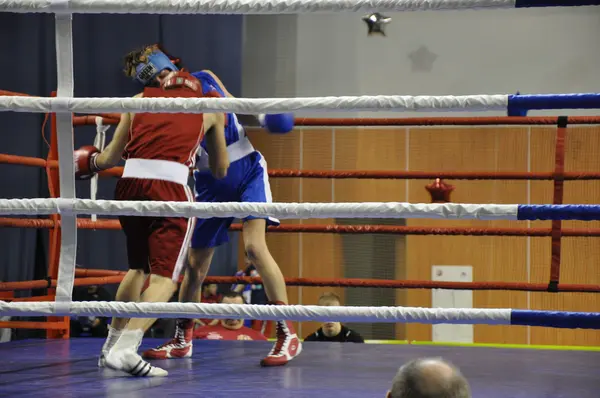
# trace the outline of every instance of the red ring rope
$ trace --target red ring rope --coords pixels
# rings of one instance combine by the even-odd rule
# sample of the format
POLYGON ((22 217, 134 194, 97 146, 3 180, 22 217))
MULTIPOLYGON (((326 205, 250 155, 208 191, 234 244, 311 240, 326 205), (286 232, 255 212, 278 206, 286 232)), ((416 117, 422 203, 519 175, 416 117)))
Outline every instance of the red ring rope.
MULTIPOLYGON (((555 172, 435 172, 413 171, 346 171, 324 170, 303 170, 273 169, 268 171, 270 177, 277 178, 295 178, 336 179, 404 179, 427 180, 439 178, 450 180, 555 180, 555 172)), ((58 168, 58 162, 53 160, 47 161, 40 158, 0 154, 0 163, 39 167, 58 168)), ((563 180, 600 180, 600 172, 563 172, 563 180)), ((101 176, 121 177, 123 167, 115 167, 100 173, 101 176)))
MULTIPOLYGON (((488 282, 451 282, 429 281, 394 280, 360 279, 347 278, 333 279, 309 278, 285 278, 286 284, 290 286, 337 287, 370 288, 421 289, 484 290, 494 290, 540 292, 548 292, 548 285, 540 283, 488 282)), ((120 283, 126 273, 121 271, 98 270, 76 269, 75 286, 84 286, 120 283)), ((48 287, 48 281, 40 280, 36 281, 12 282, 0 283, 0 291, 10 291, 36 289, 48 287)), ((205 283, 226 284, 244 283, 249 284, 262 284, 262 278, 213 276, 205 278, 205 283)), ((557 291, 564 292, 600 293, 600 285, 570 284, 560 284, 557 291)), ((56 287, 56 280, 52 280, 50 286, 56 287)))
MULTIPOLYGON (((295 126, 335 127, 352 126, 402 126, 406 127, 413 126, 471 126, 476 125, 480 126, 485 125, 553 125, 557 123, 557 117, 431 117, 427 118, 295 118, 295 126)), ((91 125, 95 125, 97 116, 102 117, 103 124, 108 125, 117 125, 120 119, 120 114, 104 114, 102 115, 86 115, 74 117, 74 126, 91 125)), ((584 116, 582 117, 573 117, 568 120, 572 124, 600 124, 600 117, 590 116, 584 116)))
MULTIPOLYGON (((504 117, 440 117, 418 118, 297 118, 294 123, 299 126, 330 126, 334 127, 341 126, 446 126, 471 126, 494 125, 553 125, 557 123, 557 117, 504 117)), ((569 122, 573 124, 600 124, 600 117, 593 116, 589 116, 569 118, 569 122)))
MULTIPOLYGON (((276 227, 268 227, 268 232, 279 233, 324 233, 347 234, 384 234, 407 235, 442 235, 465 236, 517 236, 548 237, 552 236, 552 230, 548 228, 482 228, 460 227, 422 227, 375 225, 368 225, 304 224, 283 224, 276 227)), ((50 229, 55 227, 55 221, 48 219, 32 219, 0 218, 0 227, 21 228, 43 228, 50 229)), ((116 230, 122 229, 117 219, 100 219, 94 222, 88 219, 78 219, 77 224, 79 229, 116 230)), ((562 236, 575 237, 600 237, 600 228, 566 229, 562 231, 562 236)), ((242 224, 232 224, 230 231, 242 231, 242 224)))

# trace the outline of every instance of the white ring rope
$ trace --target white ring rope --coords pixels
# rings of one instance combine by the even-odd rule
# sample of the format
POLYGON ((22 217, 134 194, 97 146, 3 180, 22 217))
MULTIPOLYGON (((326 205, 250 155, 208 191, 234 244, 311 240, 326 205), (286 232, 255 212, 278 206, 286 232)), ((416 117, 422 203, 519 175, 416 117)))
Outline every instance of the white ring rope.
POLYGON ((107 316, 153 318, 197 318, 239 319, 314 321, 367 322, 404 322, 472 324, 476 322, 490 324, 510 324, 512 309, 464 309, 401 307, 306 306, 298 305, 274 306, 238 304, 208 304, 172 302, 168 303, 98 302, 72 302, 66 313, 57 313, 54 302, 14 302, 8 303, 0 301, 0 314, 15 316, 45 316, 52 315, 107 316))
POLYGON ((0 0, 0 11, 27 13, 70 13, 169 14, 284 14, 358 12, 384 12, 407 11, 474 9, 515 8, 515 0, 18 0, 0 0))
POLYGON ((65 98, 4 96, 0 97, 0 111, 31 112, 37 113, 56 112, 97 113, 121 113, 125 112, 172 113, 233 112, 241 114, 273 113, 298 110, 325 111, 337 110, 342 111, 451 111, 461 110, 478 111, 507 110, 509 95, 434 96, 359 96, 287 98, 65 98))
POLYGON ((354 203, 259 203, 239 202, 217 203, 129 201, 78 199, 57 198, 59 199, 0 199, 0 215, 26 215, 71 214, 92 215, 174 217, 224 218, 233 217, 242 219, 249 216, 262 217, 273 217, 281 219, 338 218, 403 218, 450 219, 511 220, 517 220, 518 205, 472 204, 445 203, 441 204, 416 204, 396 202, 354 203))

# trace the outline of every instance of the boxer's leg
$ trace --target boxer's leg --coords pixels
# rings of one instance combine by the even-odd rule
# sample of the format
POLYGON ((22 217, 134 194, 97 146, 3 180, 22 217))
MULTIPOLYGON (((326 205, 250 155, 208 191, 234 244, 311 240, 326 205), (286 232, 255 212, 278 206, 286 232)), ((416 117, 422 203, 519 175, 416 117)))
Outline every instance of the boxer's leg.
MULTIPOLYGON (((288 303, 286 284, 281 270, 269 251, 266 241, 266 225, 279 225, 279 220, 272 218, 265 219, 252 217, 244 219, 243 228, 243 236, 246 253, 249 259, 253 263, 262 279, 264 288, 269 301, 274 304, 283 305, 288 303)), ((240 201, 245 202, 254 202, 271 203, 272 199, 266 162, 259 152, 255 153, 247 157, 249 162, 247 175, 240 201)), ((277 321, 276 326, 277 340, 272 350, 260 363, 264 366, 279 366, 284 365, 300 353, 302 347, 291 322, 277 321)))
POLYGON ((263 285, 268 298, 272 302, 278 302, 284 304, 288 303, 287 291, 284 277, 278 265, 269 250, 266 241, 266 229, 267 223, 265 219, 246 219, 243 224, 243 237, 246 254, 259 273, 263 280, 263 285))
POLYGON ((213 218, 211 219, 200 219, 196 220, 196 227, 192 238, 192 242, 188 257, 188 267, 185 273, 184 279, 181 285, 179 297, 179 302, 197 302, 199 289, 203 282, 209 270, 216 247, 228 241, 227 231, 233 219, 221 219, 213 218))
MULTIPOLYGON (((243 237, 246 254, 250 261, 254 264, 263 280, 263 284, 267 297, 271 302, 288 303, 286 287, 283 275, 278 265, 269 250, 266 241, 266 225, 279 225, 279 220, 272 218, 263 218, 247 217, 243 223, 243 237)), ((247 165, 246 181, 242 184, 244 188, 240 198, 240 202, 252 202, 269 203, 273 201, 269 182, 266 162, 258 151, 244 159, 247 165)))
MULTIPOLYGON (((189 266, 185 273, 185 275, 180 287, 179 298, 179 302, 199 302, 199 298, 198 291, 208 271, 214 252, 214 248, 209 248, 197 249, 191 248, 189 254, 189 266)), ((175 331, 173 338, 158 347, 147 350, 142 353, 142 357, 146 359, 162 359, 185 358, 191 357, 193 349, 193 341, 194 319, 177 319, 175 331)))
MULTIPOLYGON (((126 302, 140 302, 141 292, 148 276, 148 273, 143 269, 129 269, 118 288, 115 298, 115 301, 126 302)), ((111 322, 111 327, 116 330, 122 330, 127 324, 130 318, 120 318, 114 317, 111 322)))
POLYGON ((179 297, 179 302, 199 302, 198 297, 199 290, 210 268, 215 249, 214 247, 202 248, 195 248, 191 247, 189 252, 188 259, 188 268, 186 272, 180 288, 179 297))
MULTIPOLYGON (((149 236, 148 232, 152 219, 147 217, 129 217, 125 216, 119 218, 122 229, 125 233, 128 258, 129 270, 118 288, 115 299, 116 301, 131 302, 135 302, 139 301, 142 290, 150 271, 148 264, 149 252, 149 236)), ((114 317, 111 323, 112 327, 117 330, 123 329, 126 325, 129 319, 114 317)))
MULTIPOLYGON (((139 302, 142 289, 149 272, 148 263, 148 248, 147 229, 151 220, 145 217, 120 217, 120 222, 123 230, 126 236, 129 270, 119 286, 115 299, 116 301, 127 302, 139 302)), ((108 327, 108 335, 101 350, 101 355, 98 362, 99 367, 105 367, 105 357, 110 350, 119 338, 129 319, 114 317, 108 327)))
MULTIPOLYGON (((177 288, 177 283, 185 265, 188 249, 194 229, 194 219, 178 218, 155 218, 151 224, 148 242, 149 250, 149 264, 151 273, 149 286, 141 297, 143 302, 166 302, 170 300, 177 288)), ((116 343, 106 357, 106 364, 114 369, 121 370, 136 376, 165 376, 169 373, 162 369, 154 367, 142 359, 137 352, 144 333, 153 323, 154 319, 132 318, 116 343)), ((156 199, 178 201, 188 200, 193 201, 193 197, 188 187, 163 181, 153 181, 152 190, 156 199)))
MULTIPOLYGON (((228 229, 234 219, 209 218, 211 219, 197 219, 188 258, 188 266, 180 289, 179 302, 196 302, 198 297, 198 291, 208 272, 216 247, 228 242, 228 229)), ((228 169, 228 176, 223 179, 216 180, 209 171, 196 171, 194 175, 195 201, 206 203, 231 201, 231 187, 236 169, 235 164, 228 169)))
MULTIPOLYGON (((188 252, 195 227, 195 219, 175 218, 156 218, 151 225, 151 233, 149 239, 149 261, 151 273, 149 286, 144 292, 141 298, 141 302, 168 302, 176 291, 179 280, 185 269, 188 252)), ((145 332, 154 323, 156 319, 139 318, 130 320, 127 329, 140 329, 145 332)), ((177 199, 182 202, 182 196, 189 201, 193 201, 193 196, 187 186, 177 186, 173 188, 182 191, 182 195, 167 196, 170 200, 177 199)))
MULTIPOLYGON (((141 296, 141 302, 168 302, 176 291, 178 278, 183 268, 189 242, 193 229, 193 221, 179 218, 156 218, 152 224, 152 230, 149 241, 150 254, 149 259, 151 274, 148 287, 141 296)), ((133 375, 150 377, 168 375, 168 371, 152 366, 141 358, 137 352, 145 331, 154 323, 156 319, 140 318, 132 318, 113 347, 106 356, 106 365, 114 369, 123 371, 133 375)))
MULTIPOLYGON (((229 241, 227 231, 233 219, 226 219, 212 218, 210 219, 197 219, 188 256, 188 266, 182 283, 180 287, 179 302, 198 302, 200 287, 208 272, 216 247, 229 241)), ((193 319, 178 319, 176 325, 174 337, 170 340, 156 348, 145 351, 142 356, 148 359, 161 359, 186 358, 192 356, 194 323, 193 319)), ((216 180, 210 175, 203 174, 196 177, 196 202, 211 202, 228 201, 227 193, 227 178, 223 180, 216 180)))
MULTIPOLYGON (((177 283, 169 277, 153 274, 150 277, 149 284, 147 288, 141 296, 140 302, 169 302, 173 296, 177 289, 177 283)), ((140 329, 145 333, 155 322, 156 318, 132 318, 127 325, 125 329, 132 330, 140 329)))

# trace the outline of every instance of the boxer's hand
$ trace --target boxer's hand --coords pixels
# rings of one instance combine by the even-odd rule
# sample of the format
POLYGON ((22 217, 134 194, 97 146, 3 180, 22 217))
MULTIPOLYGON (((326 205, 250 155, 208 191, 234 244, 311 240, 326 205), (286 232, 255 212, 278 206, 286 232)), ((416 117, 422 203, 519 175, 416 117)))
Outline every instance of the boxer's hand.
POLYGON ((81 180, 86 180, 92 178, 100 169, 97 165, 96 160, 100 153, 97 147, 91 146, 83 146, 74 152, 74 158, 75 178, 81 180))
POLYGON ((200 82, 193 76, 186 72, 179 71, 177 72, 172 72, 163 79, 161 83, 161 88, 164 90, 176 89, 181 88, 187 88, 195 92, 200 92, 200 82))
POLYGON ((266 129, 269 133, 282 134, 288 133, 293 130, 294 126, 294 113, 284 113, 282 114, 262 114, 258 116, 259 121, 262 127, 266 129))

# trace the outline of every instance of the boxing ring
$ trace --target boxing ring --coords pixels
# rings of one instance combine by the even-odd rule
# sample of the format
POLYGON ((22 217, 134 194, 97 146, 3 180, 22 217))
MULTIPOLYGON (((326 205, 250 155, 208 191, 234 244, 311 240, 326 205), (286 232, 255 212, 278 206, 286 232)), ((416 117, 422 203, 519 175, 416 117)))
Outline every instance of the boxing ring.
MULTIPOLYGON (((564 283, 560 277, 563 238, 589 239, 600 236, 600 228, 563 228, 562 222, 600 220, 600 204, 564 204, 565 181, 600 181, 600 171, 565 171, 565 142, 573 125, 600 125, 600 117, 506 117, 390 119, 297 119, 297 130, 326 127, 489 126, 552 126, 554 134, 553 169, 544 171, 506 171, 490 172, 426 171, 321 170, 274 168, 268 173, 272 179, 368 180, 547 181, 552 184, 552 204, 463 204, 439 200, 433 183, 430 190, 434 203, 384 202, 278 203, 198 203, 126 202, 93 199, 76 199, 72 155, 74 126, 96 125, 100 142, 107 127, 118 122, 117 112, 175 112, 232 111, 242 114, 305 110, 421 111, 506 110, 512 115, 539 109, 600 109, 600 94, 427 96, 416 97, 400 96, 263 99, 179 99, 73 98, 72 13, 261 13, 266 14, 343 11, 394 11, 599 5, 600 1, 485 0, 364 2, 306 1, 289 4, 283 0, 266 3, 247 2, 125 1, 0 1, 0 12, 56 12, 58 90, 49 97, 33 97, 23 93, 0 92, 0 111, 45 113, 50 116, 51 130, 48 159, 0 154, 0 163, 45 168, 50 199, 0 199, 0 216, 1 228, 41 228, 49 230, 48 279, 0 283, 0 316, 45 317, 44 321, 0 321, 0 328, 46 329, 48 340, 25 340, 0 345, 0 396, 65 396, 160 396, 201 391, 208 396, 276 395, 302 397, 336 393, 351 397, 384 396, 399 365, 416 357, 441 356, 454 362, 469 379, 475 397, 597 397, 600 381, 597 370, 600 355, 598 347, 528 346, 443 345, 397 341, 384 344, 341 344, 305 343, 303 354, 283 368, 259 368, 257 358, 269 349, 270 343, 199 341, 192 358, 161 362, 170 377, 161 379, 133 379, 95 366, 102 343, 101 339, 68 339, 69 315, 212 318, 220 319, 240 316, 249 319, 272 320, 366 322, 371 323, 496 325, 600 330, 600 312, 525 308, 441 308, 382 306, 321 307, 312 305, 266 306, 177 303, 72 302, 73 287, 119 283, 124 272, 76 268, 77 229, 121 229, 117 221, 101 218, 108 215, 215 217, 273 216, 285 220, 325 219, 484 220, 552 221, 551 227, 453 227, 401 225, 286 224, 270 229, 271 234, 368 234, 398 236, 478 236, 540 238, 551 239, 548 277, 545 281, 507 281, 443 282, 433 280, 287 277, 288 286, 302 286, 490 291, 539 292, 556 295, 576 293, 591 295, 600 293, 600 283, 564 283), (14 297, 15 291, 45 289, 43 296, 14 297)), ((254 278, 209 277, 207 283, 261 282, 254 278)), ((100 173, 100 177, 120 177, 122 169, 116 168, 100 173)), ((155 346, 160 342, 145 339, 142 348, 155 346)))

